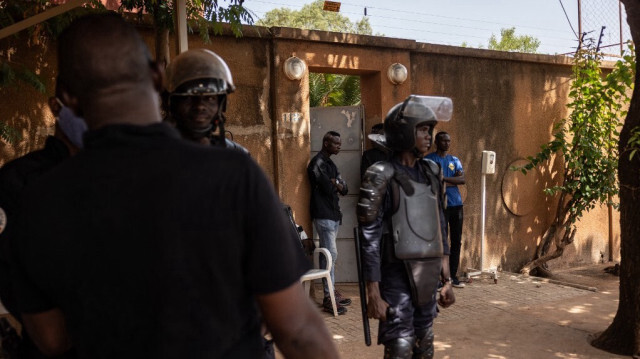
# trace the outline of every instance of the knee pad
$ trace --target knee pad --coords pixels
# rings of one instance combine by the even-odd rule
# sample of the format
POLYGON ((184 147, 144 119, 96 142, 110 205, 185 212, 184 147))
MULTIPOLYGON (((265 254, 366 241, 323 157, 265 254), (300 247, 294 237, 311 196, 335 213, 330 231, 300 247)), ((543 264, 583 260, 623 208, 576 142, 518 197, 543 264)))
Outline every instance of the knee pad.
POLYGON ((414 349, 414 354, 412 359, 432 359, 434 356, 434 344, 433 346, 434 339, 433 326, 427 328, 416 331, 416 343, 414 349))
POLYGON ((415 338, 411 337, 403 337, 390 340, 384 343, 385 350, 384 351, 384 359, 411 359, 413 351, 415 344, 415 338))

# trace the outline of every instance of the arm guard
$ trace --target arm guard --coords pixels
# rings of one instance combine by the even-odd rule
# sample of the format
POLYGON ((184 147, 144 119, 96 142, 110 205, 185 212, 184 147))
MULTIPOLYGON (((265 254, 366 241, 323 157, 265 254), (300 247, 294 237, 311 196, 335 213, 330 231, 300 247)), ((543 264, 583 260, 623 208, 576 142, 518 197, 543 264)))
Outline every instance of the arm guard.
POLYGON ((393 176, 394 169, 390 162, 378 162, 368 168, 363 178, 360 190, 360 195, 357 207, 357 216, 359 224, 367 224, 373 222, 377 217, 382 205, 387 189, 387 185, 393 176))

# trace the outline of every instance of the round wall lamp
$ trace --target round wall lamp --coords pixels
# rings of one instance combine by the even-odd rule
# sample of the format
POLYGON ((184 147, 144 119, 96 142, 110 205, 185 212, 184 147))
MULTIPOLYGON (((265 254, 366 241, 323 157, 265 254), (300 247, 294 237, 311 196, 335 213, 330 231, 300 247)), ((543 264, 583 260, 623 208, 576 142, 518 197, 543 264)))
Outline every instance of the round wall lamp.
POLYGON ((390 65, 387 72, 388 79, 394 84, 397 85, 401 84, 406 81, 408 74, 407 68, 403 65, 399 63, 395 63, 390 65))
POLYGON ((305 73, 306 69, 306 65, 304 61, 299 58, 292 56, 285 61, 283 66, 284 72, 287 78, 291 80, 301 80, 305 73))

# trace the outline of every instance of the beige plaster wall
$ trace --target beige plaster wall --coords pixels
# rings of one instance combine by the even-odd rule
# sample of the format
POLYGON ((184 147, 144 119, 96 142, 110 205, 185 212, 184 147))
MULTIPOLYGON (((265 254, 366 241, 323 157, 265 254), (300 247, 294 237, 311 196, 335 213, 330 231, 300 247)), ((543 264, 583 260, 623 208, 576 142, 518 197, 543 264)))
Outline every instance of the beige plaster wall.
MULTIPOLYGON (((309 190, 305 171, 309 158, 309 88, 307 76, 298 82, 284 77, 282 64, 291 55, 305 60, 309 71, 361 75, 362 99, 366 115, 365 130, 382 121, 389 108, 413 93, 452 97, 454 104, 454 115, 451 122, 438 126, 452 135, 451 152, 460 158, 466 170, 464 231, 461 269, 479 266, 481 227, 481 179, 480 168, 481 150, 491 150, 497 153, 497 174, 486 176, 486 223, 485 266, 497 266, 513 272, 531 258, 546 226, 550 223, 555 207, 553 199, 542 195, 542 188, 558 182, 560 163, 555 160, 527 177, 508 170, 510 163, 533 154, 550 139, 553 123, 567 115, 566 104, 571 72, 570 62, 567 58, 542 55, 518 54, 417 43, 407 40, 283 28, 245 27, 243 38, 236 38, 229 33, 213 38, 211 43, 203 43, 197 35, 189 36, 189 46, 209 48, 224 58, 232 71, 237 90, 229 99, 227 129, 233 133, 234 139, 249 149, 253 157, 269 176, 282 200, 291 206, 298 222, 309 230, 311 226, 308 210, 309 190), (404 64, 409 71, 409 78, 402 85, 394 85, 385 77, 388 66, 396 62, 404 64), (287 121, 284 114, 300 113, 299 121, 287 121)), ((26 138, 16 146, 0 143, 0 164, 42 146, 45 132, 53 126, 53 120, 46 109, 46 97, 28 88, 19 87, 0 90, 0 118, 18 127, 26 138)), ((606 208, 596 208, 581 221, 575 243, 568 248, 564 257, 552 263, 552 267, 589 263, 600 260, 600 251, 608 259, 608 224, 606 208)), ((54 50, 50 49, 42 55, 36 50, 25 51, 21 60, 30 65, 37 59, 47 80, 47 91, 52 95, 55 64, 54 50)), ((614 211, 614 259, 619 260, 619 215, 614 211)), ((153 47, 152 34, 148 28, 140 27, 147 41, 153 47)), ((0 42, 0 51, 7 51, 6 42, 0 42)))
POLYGON ((48 97, 54 95, 54 88, 53 81, 57 67, 57 61, 54 49, 38 46, 29 47, 25 46, 26 39, 6 38, 0 41, 0 56, 16 64, 24 64, 25 68, 34 69, 44 82, 46 89, 45 93, 41 93, 31 86, 15 80, 11 86, 0 88, 0 120, 17 129, 22 139, 14 145, 10 145, 3 140, 0 140, 0 166, 14 158, 43 147, 46 136, 53 133, 55 120, 48 109, 47 102, 48 97), (20 46, 18 51, 15 46, 20 46))
MULTIPOLYGON (((542 190, 560 182, 561 161, 556 159, 526 176, 508 169, 517 161, 536 153, 541 145, 552 139, 552 127, 555 122, 567 116, 566 104, 570 83, 571 65, 564 58, 540 55, 513 54, 471 49, 440 47, 434 51, 434 46, 424 45, 422 49, 413 53, 411 72, 413 79, 413 92, 452 97, 454 104, 454 115, 452 121, 441 125, 439 129, 448 131, 452 138, 451 153, 459 157, 466 169, 465 202, 462 268, 479 268, 482 211, 481 190, 481 151, 486 150, 495 151, 497 160, 496 174, 486 176, 486 197, 484 265, 515 271, 532 258, 545 230, 553 218, 556 202, 553 198, 544 195, 542 190)), ((587 215, 579 224, 575 241, 560 260, 550 263, 551 266, 591 263, 600 260, 600 251, 608 260, 608 218, 606 209, 598 208, 587 215)), ((619 261, 619 221, 614 217, 614 235, 613 258, 619 261)))

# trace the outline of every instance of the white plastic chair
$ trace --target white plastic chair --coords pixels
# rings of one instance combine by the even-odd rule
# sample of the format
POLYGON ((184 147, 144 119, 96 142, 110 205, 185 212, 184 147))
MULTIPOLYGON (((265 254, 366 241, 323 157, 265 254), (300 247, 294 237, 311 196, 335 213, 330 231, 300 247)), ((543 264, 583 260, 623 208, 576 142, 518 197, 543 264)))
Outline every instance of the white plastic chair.
POLYGON ((334 292, 334 286, 331 279, 330 273, 332 266, 332 257, 329 251, 325 248, 316 248, 314 251, 314 269, 311 269, 302 276, 300 280, 302 282, 305 293, 309 294, 311 286, 313 280, 324 278, 326 279, 330 295, 334 316, 338 317, 336 302, 334 292), (327 269, 319 269, 319 256, 321 252, 326 257, 327 269))

